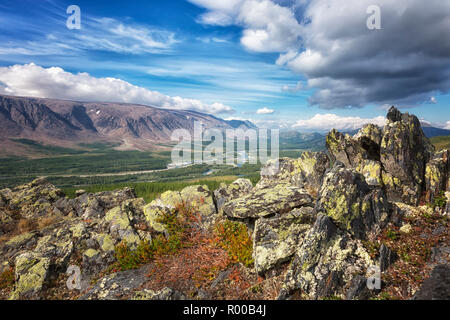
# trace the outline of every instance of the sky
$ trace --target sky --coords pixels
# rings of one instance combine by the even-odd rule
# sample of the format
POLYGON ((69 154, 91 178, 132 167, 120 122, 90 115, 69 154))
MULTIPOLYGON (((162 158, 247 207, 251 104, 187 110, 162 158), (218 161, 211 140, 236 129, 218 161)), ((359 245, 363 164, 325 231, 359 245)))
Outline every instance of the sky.
POLYGON ((387 110, 392 104, 436 126, 450 128, 450 1, 423 0, 226 0, 108 1, 4 0, 0 3, 0 94, 88 101, 128 102, 175 109, 189 109, 213 114, 221 118, 249 120, 261 127, 296 129, 302 131, 325 131, 331 129, 356 129, 369 122, 383 125, 387 110), (80 29, 69 28, 67 22, 74 14, 66 11, 71 4, 80 8, 80 29), (377 27, 368 28, 368 21, 377 27))

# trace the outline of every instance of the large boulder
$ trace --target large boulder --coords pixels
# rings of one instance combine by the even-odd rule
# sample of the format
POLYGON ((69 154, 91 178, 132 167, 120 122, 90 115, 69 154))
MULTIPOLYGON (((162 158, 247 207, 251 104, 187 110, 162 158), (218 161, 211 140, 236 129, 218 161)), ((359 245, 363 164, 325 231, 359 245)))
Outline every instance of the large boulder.
POLYGON ((133 295, 133 292, 141 286, 148 278, 148 267, 142 267, 139 269, 128 270, 108 275, 98 280, 95 285, 79 298, 79 300, 117 300, 129 298, 133 295))
POLYGON ((380 160, 380 152, 381 130, 378 126, 371 124, 366 125, 356 134, 353 137, 347 134, 343 134, 333 129, 327 136, 326 141, 327 148, 333 160, 341 162, 348 168, 353 168, 364 176, 368 185, 378 186, 382 186, 382 166, 380 160))
POLYGON ((261 178, 256 187, 259 188, 264 188, 282 183, 288 183, 298 187, 302 187, 314 194, 316 194, 321 184, 324 173, 329 167, 330 160, 326 154, 322 152, 305 152, 297 159, 283 158, 279 160, 278 167, 278 171, 275 165, 274 161, 269 161, 261 171, 261 178))
POLYGON ((14 290, 11 295, 10 299, 38 299, 40 294, 45 288, 48 283, 50 274, 50 259, 38 254, 31 252, 25 252, 16 258, 15 263, 15 275, 16 281, 14 290))
POLYGON ((201 228, 209 229, 215 222, 217 217, 217 213, 213 198, 212 193, 206 185, 197 185, 184 188, 181 192, 175 191, 169 191, 165 192, 158 198, 143 208, 146 219, 150 227, 155 231, 163 233, 166 231, 166 226, 161 222, 161 218, 165 215, 176 214, 182 205, 186 209, 191 210, 193 214, 198 214, 201 219, 201 228))
POLYGON ((55 187, 43 178, 39 178, 30 183, 19 186, 11 190, 8 189, 2 190, 3 203, 6 203, 9 209, 19 211, 23 218, 31 218, 43 216, 54 212, 54 208, 53 204, 60 198, 64 197, 64 193, 59 189, 55 187))
POLYGON ((127 187, 121 190, 107 191, 93 194, 91 193, 82 193, 74 199, 64 198, 60 198, 54 205, 62 214, 82 217, 86 219, 103 218, 108 211, 115 207, 120 206, 122 202, 136 198, 136 195, 133 189, 127 187))
POLYGON ((449 169, 450 164, 449 157, 450 155, 448 150, 444 150, 435 154, 431 160, 427 163, 425 171, 425 184, 427 192, 426 197, 426 202, 432 202, 436 196, 439 196, 441 192, 445 192, 447 190, 449 175, 449 169))
POLYGON ((287 214, 272 218, 264 219, 258 219, 255 224, 253 247, 253 254, 256 271, 261 274, 277 266, 282 263, 290 260, 294 253, 297 246, 302 240, 307 231, 311 228, 314 216, 312 208, 304 207, 305 208, 295 209, 287 214))
POLYGON ((402 201, 416 206, 423 191, 426 164, 430 159, 435 149, 424 134, 421 128, 420 122, 416 116, 406 113, 402 114, 396 108, 392 107, 387 116, 387 122, 383 130, 383 134, 380 147, 380 159, 385 171, 382 178, 388 193, 389 199, 396 201, 402 201))
POLYGON ((386 225, 389 220, 390 214, 390 206, 386 196, 381 188, 372 188, 366 182, 364 177, 359 173, 352 169, 348 169, 341 163, 337 162, 331 171, 326 174, 319 194, 319 198, 316 209, 331 217, 340 228, 349 232, 354 236, 358 238, 366 238, 366 233, 373 230, 378 231, 386 225))
POLYGON ((292 294, 298 290, 302 292, 304 298, 311 299, 317 299, 335 296, 343 298, 347 295, 348 289, 354 281, 353 279, 358 276, 366 278, 368 269, 374 264, 370 256, 364 248, 361 241, 353 239, 348 233, 339 229, 334 223, 331 218, 323 214, 319 214, 315 223, 305 237, 301 245, 296 251, 294 259, 287 272, 279 295, 279 299, 288 299, 292 294))
POLYGON ((220 213, 222 212, 222 208, 226 202, 243 196, 249 193, 253 189, 253 185, 251 181, 247 179, 239 178, 232 183, 228 185, 222 182, 218 189, 214 191, 214 196, 218 212, 220 213))
POLYGON ((313 201, 312 197, 305 189, 288 184, 278 184, 273 187, 257 188, 253 189, 252 192, 240 198, 227 202, 223 207, 223 211, 228 217, 241 219, 266 217, 289 212, 294 209, 304 206, 312 205, 313 201))
POLYGON ((143 240, 151 241, 151 236, 143 209, 145 202, 142 198, 137 199, 127 200, 120 205, 108 211, 104 219, 104 223, 109 234, 118 242, 125 241, 130 247, 135 247, 143 240))

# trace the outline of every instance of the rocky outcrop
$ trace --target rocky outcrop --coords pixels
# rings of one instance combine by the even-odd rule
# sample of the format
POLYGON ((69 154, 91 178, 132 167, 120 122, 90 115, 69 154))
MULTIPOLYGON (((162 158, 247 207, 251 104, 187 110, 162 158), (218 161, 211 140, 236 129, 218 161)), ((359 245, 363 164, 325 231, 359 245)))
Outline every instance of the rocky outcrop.
POLYGON ((299 159, 295 159, 283 158, 278 161, 278 167, 276 167, 274 162, 269 162, 261 171, 261 178, 256 187, 259 188, 263 188, 272 186, 283 183, 291 184, 295 186, 304 188, 314 194, 316 193, 320 187, 324 174, 329 165, 329 158, 325 153, 319 152, 304 152, 299 159))
POLYGON ((449 180, 450 164, 449 157, 450 155, 448 150, 443 150, 443 151, 436 153, 431 160, 427 163, 425 171, 425 186, 427 191, 426 196, 426 201, 431 202, 438 196, 442 193, 446 191, 449 184, 449 180))
POLYGON ((75 199, 71 199, 64 197, 60 198, 54 203, 54 207, 60 211, 63 215, 76 216, 82 217, 86 219, 97 218, 103 218, 108 210, 120 205, 125 201, 131 199, 135 199, 136 195, 133 189, 129 188, 124 188, 123 190, 109 191, 93 194, 79 191, 78 195, 75 199))
POLYGON ((253 248, 253 255, 255 263, 255 268, 258 273, 263 273, 273 268, 282 263, 290 260, 294 253, 297 246, 303 239, 306 233, 310 229, 314 219, 313 209, 308 207, 304 207, 299 209, 295 209, 288 213, 277 217, 266 219, 258 219, 255 224, 253 248))
POLYGON ((421 129, 420 123, 417 117, 408 113, 402 114, 395 108, 391 108, 387 116, 388 121, 383 130, 383 135, 380 147, 380 159, 384 169, 383 180, 391 200, 398 200, 415 205, 417 205, 421 194, 424 190, 425 167, 434 152, 434 148, 426 137, 421 129))
POLYGON ((223 212, 223 207, 226 202, 239 198, 247 194, 252 190, 253 186, 252 182, 247 179, 240 178, 228 185, 222 183, 218 189, 214 191, 214 196, 218 212, 221 213, 223 212))
POLYGON ((294 259, 287 273, 283 282, 283 286, 279 296, 280 299, 286 299, 296 290, 301 290, 305 298, 312 299, 335 296, 345 297, 347 289, 355 276, 358 275, 365 276, 367 271, 374 263, 360 241, 352 239, 349 233, 341 230, 336 226, 331 218, 320 213, 313 227, 308 233, 305 238, 297 249, 294 259))
MULTIPOLYGON (((425 176, 427 163, 431 158, 434 152, 434 148, 423 133, 418 118, 407 113, 403 114, 394 107, 389 110, 386 124, 382 130, 374 125, 365 125, 355 136, 345 135, 335 130, 330 131, 326 139, 327 148, 333 160, 341 161, 347 168, 353 168, 364 175, 368 184, 385 188, 389 201, 399 201, 414 205, 417 205, 422 194, 426 189, 425 176)), ((430 175, 436 168, 431 164, 429 169, 430 175)))
POLYGON ((289 184, 279 184, 273 187, 257 188, 247 195, 237 199, 227 202, 223 207, 223 211, 228 217, 241 219, 250 218, 256 219, 262 217, 268 217, 280 214, 286 213, 296 208, 313 204, 313 198, 306 190, 289 184))
POLYGON ((10 210, 14 210, 19 211, 22 216, 26 218, 37 217, 46 215, 55 210, 54 203, 64 195, 61 190, 56 188, 44 179, 40 178, 33 181, 31 183, 19 186, 11 190, 9 189, 1 190, 3 207, 5 207, 10 210))
MULTIPOLYGON (((298 297, 306 299, 368 299, 379 292, 379 288, 370 288, 367 282, 380 272, 389 272, 404 255, 393 243, 376 241, 417 234, 418 220, 425 219, 425 229, 438 214, 438 224, 423 236, 444 239, 448 228, 444 198, 449 195, 449 151, 435 153, 422 132, 417 118, 393 108, 388 113, 386 126, 365 125, 355 136, 345 135, 334 130, 326 137, 329 154, 306 152, 298 159, 282 159, 270 162, 261 169, 261 179, 254 187, 248 179, 238 179, 229 185, 223 184, 216 190, 209 190, 207 186, 189 186, 180 191, 166 191, 148 205, 130 189, 92 194, 79 190, 74 199, 67 198, 61 191, 42 179, 11 189, 0 190, 0 236, 12 235, 0 244, 0 272, 14 268, 15 283, 10 299, 44 299, 50 286, 60 279, 69 266, 79 266, 82 271, 81 299, 112 299, 161 300, 186 299, 185 293, 172 289, 172 285, 143 286, 148 270, 144 268, 103 275, 117 261, 116 250, 118 244, 126 244, 129 249, 137 249, 143 243, 170 238, 169 221, 176 215, 192 212, 196 215, 188 232, 199 231, 199 236, 215 235, 204 243, 209 246, 217 234, 216 223, 227 219, 247 225, 248 234, 240 235, 249 245, 248 236, 253 239, 253 248, 246 247, 246 253, 252 252, 253 264, 252 270, 239 263, 246 276, 264 277, 264 285, 280 288, 279 299, 298 297), (48 224, 11 233, 20 219, 34 222, 49 218, 48 224), (164 288, 156 291, 144 288, 164 288)), ((440 264, 416 295, 416 299, 442 297, 446 295, 439 283, 444 282, 449 250, 444 240, 431 249, 433 267, 440 264)), ((218 271, 209 288, 224 288, 237 269, 226 268, 218 271)), ((230 253, 242 244, 231 242, 230 253)), ((196 297, 211 297, 209 292, 196 297)), ((261 289, 256 285, 248 291, 261 289)))
POLYGON ((437 265, 433 270, 430 278, 426 279, 421 287, 412 299, 416 300, 450 300, 450 281, 449 277, 450 271, 450 267, 447 265, 437 265))
POLYGON ((169 191, 165 192, 157 199, 153 201, 148 205, 143 208, 146 219, 150 227, 155 231, 163 233, 166 231, 166 226, 161 222, 161 218, 166 215, 176 214, 177 210, 182 206, 191 207, 195 208, 196 213, 200 214, 201 220, 201 227, 208 230, 214 223, 217 217, 217 210, 213 198, 213 194, 206 185, 203 186, 191 186, 184 188, 181 192, 175 191, 169 191))
POLYGON ((332 169, 325 176, 319 195, 319 199, 317 203, 317 211, 322 212, 331 217, 340 228, 349 232, 354 236, 361 239, 364 238, 366 233, 374 228, 378 231, 384 227, 389 220, 390 208, 387 198, 382 189, 378 188, 371 188, 366 182, 363 176, 353 169, 346 169, 343 164, 337 162, 332 169))

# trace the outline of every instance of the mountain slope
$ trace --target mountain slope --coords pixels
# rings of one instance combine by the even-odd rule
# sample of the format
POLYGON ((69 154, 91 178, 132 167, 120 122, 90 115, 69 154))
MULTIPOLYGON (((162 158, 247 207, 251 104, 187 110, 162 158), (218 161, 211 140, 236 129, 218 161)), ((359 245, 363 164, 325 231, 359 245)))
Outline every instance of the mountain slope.
MULTIPOLYGON (((170 142, 172 132, 177 129, 186 129, 193 133, 194 121, 202 122, 205 128, 229 129, 234 128, 256 128, 252 123, 240 121, 226 121, 210 115, 192 111, 162 109, 143 105, 115 103, 93 103, 48 99, 6 96, 0 94, 0 139, 4 142, 12 138, 23 138, 35 140, 45 144, 52 144, 64 146, 75 146, 82 142, 104 141, 120 143, 122 148, 135 149, 141 149, 160 143, 170 142)), ((14 150, 0 150, 3 154, 8 151, 14 153, 14 150)), ((3 147, 7 143, 2 143, 3 147)))

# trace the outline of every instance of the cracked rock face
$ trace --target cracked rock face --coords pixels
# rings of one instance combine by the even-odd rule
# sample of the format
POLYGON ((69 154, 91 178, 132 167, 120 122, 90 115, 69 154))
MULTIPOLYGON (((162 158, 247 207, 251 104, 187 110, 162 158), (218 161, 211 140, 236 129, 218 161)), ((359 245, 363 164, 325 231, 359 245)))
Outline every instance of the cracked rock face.
POLYGON ((380 147, 380 158, 386 174, 383 180, 390 196, 391 200, 400 200, 410 204, 417 205, 422 191, 422 185, 424 181, 426 163, 427 163, 435 149, 424 135, 417 117, 408 113, 402 114, 395 108, 391 108, 387 116, 388 121, 383 130, 383 135, 380 147))
MULTIPOLYGON (((341 162, 348 168, 353 168, 364 175, 368 184, 385 188, 390 201, 401 201, 413 205, 417 205, 424 188, 426 165, 434 152, 434 148, 423 133, 418 118, 407 113, 403 114, 393 106, 387 116, 387 122, 383 129, 371 124, 364 126, 355 136, 345 135, 333 129, 326 138, 327 148, 333 160, 341 162)), ((431 184, 440 178, 436 172, 443 172, 441 167, 447 164, 438 164, 437 160, 434 164, 430 164, 428 170, 431 184)))
POLYGON ((271 187, 278 184, 283 183, 291 184, 295 186, 304 188, 307 190, 312 190, 315 194, 320 187, 324 173, 329 166, 330 161, 327 155, 322 152, 303 152, 300 158, 296 159, 282 158, 279 162, 279 166, 278 170, 270 170, 274 163, 270 162, 261 170, 261 179, 255 188, 260 188, 271 187))
POLYGON ((450 169, 450 163, 449 158, 450 154, 448 150, 443 150, 443 151, 436 153, 431 160, 427 163, 425 171, 425 184, 427 192, 426 195, 426 201, 431 202, 442 192, 446 191, 448 185, 448 180, 450 169))
POLYGON ((228 185, 222 183, 218 189, 214 191, 214 195, 216 202, 218 212, 222 214, 222 209, 226 202, 236 199, 245 195, 249 193, 253 188, 251 181, 247 179, 240 178, 228 185))
POLYGON ((80 300, 119 300, 131 296, 136 289, 147 279, 147 269, 143 267, 139 269, 129 270, 116 273, 106 276, 99 280, 97 282, 90 290, 78 299, 80 300))
POLYGON ((274 187, 267 187, 262 189, 256 188, 250 193, 243 197, 227 202, 223 207, 223 212, 229 217, 242 219, 249 218, 257 218, 286 213, 296 208, 313 204, 313 198, 308 194, 306 190, 289 184, 279 184, 274 187))
POLYGON ((313 209, 308 207, 297 209, 279 217, 264 219, 258 219, 255 224, 253 248, 253 255, 255 262, 255 268, 258 273, 263 273, 277 266, 282 263, 290 260, 294 253, 296 248, 301 242, 307 231, 310 229, 314 219, 313 209))
POLYGON ((345 296, 353 278, 357 275, 365 276, 367 269, 374 263, 364 248, 359 240, 354 240, 347 232, 340 230, 328 216, 319 214, 313 227, 308 233, 302 243, 296 251, 294 259, 283 281, 283 286, 279 296, 280 299, 287 299, 295 290, 300 290, 307 299, 318 299, 323 297, 338 296, 345 296))
POLYGON ((31 182, 31 183, 19 186, 13 189, 5 189, 0 192, 1 196, 0 204, 4 207, 13 210, 19 210, 20 214, 25 218, 29 218, 43 216, 54 211, 55 207, 53 205, 57 200, 64 196, 61 190, 55 187, 42 178, 40 178, 31 182))
POLYGON ((330 217, 341 229, 349 232, 354 236, 361 239, 365 238, 367 232, 375 228, 381 229, 388 222, 390 214, 390 206, 382 189, 376 188, 371 188, 366 182, 362 175, 352 169, 346 169, 341 163, 336 163, 332 170, 326 174, 319 195, 319 199, 316 208, 318 212, 323 212, 330 217))

